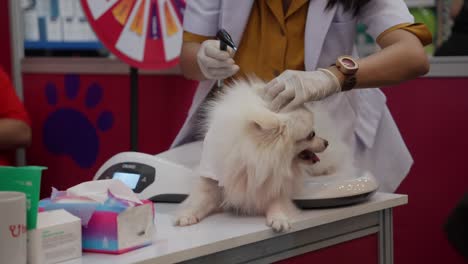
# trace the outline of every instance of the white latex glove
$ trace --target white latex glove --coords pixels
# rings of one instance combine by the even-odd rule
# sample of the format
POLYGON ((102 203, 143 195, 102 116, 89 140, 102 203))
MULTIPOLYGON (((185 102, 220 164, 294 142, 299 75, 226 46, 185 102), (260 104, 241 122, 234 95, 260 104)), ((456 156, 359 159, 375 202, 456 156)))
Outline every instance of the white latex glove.
POLYGON ((233 75, 239 70, 239 66, 235 64, 234 60, 232 58, 234 52, 229 46, 227 51, 220 50, 220 40, 207 40, 202 42, 201 46, 197 54, 197 62, 202 73, 208 79, 214 79, 218 80, 227 78, 233 75))
POLYGON ((328 96, 341 91, 341 86, 339 80, 333 73, 326 69, 320 69, 316 71, 305 71, 287 70, 271 81, 265 86, 265 91, 264 98, 270 102, 270 108, 274 111, 288 111, 309 101, 317 101, 323 99, 328 96))

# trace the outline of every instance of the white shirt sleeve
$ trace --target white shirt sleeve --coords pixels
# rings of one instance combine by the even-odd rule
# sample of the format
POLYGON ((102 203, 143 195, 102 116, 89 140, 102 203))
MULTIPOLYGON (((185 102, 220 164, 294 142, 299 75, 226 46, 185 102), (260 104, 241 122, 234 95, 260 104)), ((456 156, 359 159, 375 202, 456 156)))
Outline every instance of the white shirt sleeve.
POLYGON ((223 155, 220 151, 220 148, 217 146, 222 142, 217 142, 217 140, 220 140, 220 137, 214 137, 212 129, 209 129, 206 134, 203 143, 200 162, 199 166, 196 173, 202 177, 206 177, 217 181, 220 186, 222 185, 222 171, 219 166, 222 165, 222 161, 223 155))
POLYGON ((220 7, 220 0, 188 0, 186 8, 184 14, 184 30, 190 32, 194 34, 206 36, 215 36, 218 30, 219 25, 220 7))
POLYGON ((414 23, 414 18, 411 14, 406 4, 403 0, 372 0, 365 5, 360 11, 358 15, 359 22, 367 26, 367 32, 376 40, 381 33, 390 28, 399 24, 406 23, 414 23))

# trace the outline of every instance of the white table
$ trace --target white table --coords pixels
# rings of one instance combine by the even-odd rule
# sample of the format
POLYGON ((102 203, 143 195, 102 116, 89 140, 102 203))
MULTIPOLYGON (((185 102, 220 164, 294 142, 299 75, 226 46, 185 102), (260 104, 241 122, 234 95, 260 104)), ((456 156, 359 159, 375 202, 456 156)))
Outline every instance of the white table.
POLYGON ((269 263, 305 253, 375 233, 379 234, 379 263, 384 264, 393 263, 393 251, 392 208, 407 203, 407 195, 376 193, 369 201, 352 206, 331 209, 311 210, 305 211, 296 219, 292 223, 292 229, 289 233, 277 234, 265 225, 265 219, 261 217, 255 217, 235 216, 228 213, 224 213, 211 216, 205 219, 199 224, 187 227, 175 227, 171 225, 172 213, 178 205, 174 204, 156 204, 156 228, 153 245, 120 255, 113 255, 84 253, 82 258, 69 261, 64 263, 71 264, 92 264, 161 263, 269 263))

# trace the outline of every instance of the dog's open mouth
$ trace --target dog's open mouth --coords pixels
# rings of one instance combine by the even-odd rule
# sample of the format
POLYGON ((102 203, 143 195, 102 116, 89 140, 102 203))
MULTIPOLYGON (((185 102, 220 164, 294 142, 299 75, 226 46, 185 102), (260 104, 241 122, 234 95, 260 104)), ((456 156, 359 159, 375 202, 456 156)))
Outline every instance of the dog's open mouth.
POLYGON ((306 149, 298 154, 299 159, 306 161, 308 161, 314 163, 314 164, 320 161, 320 160, 316 154, 311 151, 306 149))

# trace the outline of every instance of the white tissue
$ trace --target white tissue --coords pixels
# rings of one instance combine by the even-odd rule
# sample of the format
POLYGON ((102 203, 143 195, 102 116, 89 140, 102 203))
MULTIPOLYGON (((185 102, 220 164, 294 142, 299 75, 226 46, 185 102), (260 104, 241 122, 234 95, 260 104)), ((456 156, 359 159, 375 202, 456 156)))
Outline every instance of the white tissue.
POLYGON ((104 203, 108 198, 108 192, 112 193, 113 196, 119 199, 130 201, 138 204, 142 204, 141 201, 131 189, 119 180, 113 179, 106 180, 90 181, 79 184, 67 189, 67 195, 73 196, 77 196, 86 197, 93 200, 97 202, 104 203))

